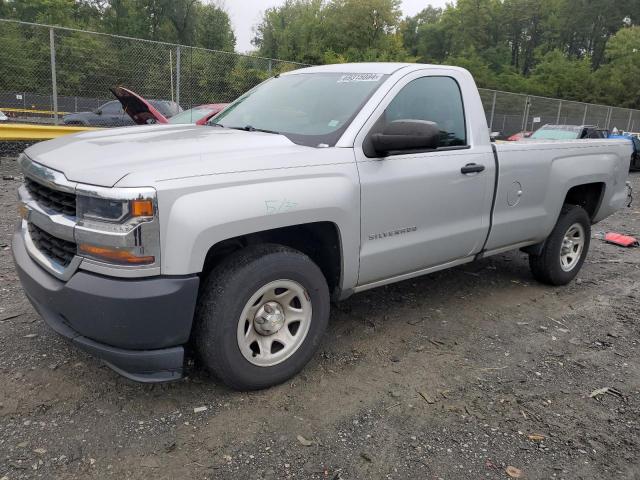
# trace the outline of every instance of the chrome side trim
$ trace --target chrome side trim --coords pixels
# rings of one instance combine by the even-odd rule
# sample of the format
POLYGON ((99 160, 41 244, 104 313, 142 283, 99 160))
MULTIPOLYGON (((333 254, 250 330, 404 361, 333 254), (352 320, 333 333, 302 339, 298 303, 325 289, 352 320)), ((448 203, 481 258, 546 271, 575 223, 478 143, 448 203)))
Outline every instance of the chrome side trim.
POLYGON ((483 258, 510 251, 515 250, 539 243, 541 241, 538 239, 536 240, 530 240, 514 244, 501 247, 494 249, 488 251, 482 252, 480 258, 483 258))
POLYGON ((60 213, 51 211, 42 207, 33 199, 24 185, 21 185, 18 190, 19 201, 26 209, 22 216, 27 220, 55 237, 71 242, 75 242, 74 233, 74 229, 76 225, 75 219, 73 219, 60 213))
POLYGON ((159 266, 116 266, 98 261, 88 257, 84 257, 80 267, 82 270, 89 271, 103 275, 122 278, 137 278, 155 276, 160 275, 161 271, 159 266))
POLYGON ((156 190, 151 187, 115 187, 111 188, 82 184, 76 184, 75 194, 112 200, 130 200, 154 198, 156 197, 156 190))
POLYGON ((77 255, 73 257, 69 265, 66 267, 54 261, 40 252, 33 242, 29 233, 27 221, 23 219, 21 222, 21 234, 24 240, 26 249, 32 259, 48 272, 60 280, 65 281, 69 280, 77 270, 83 259, 77 255))
POLYGON ((370 289, 389 284, 405 280, 430 273, 471 262, 476 258, 474 256, 470 256, 443 264, 396 276, 370 283, 357 286, 353 290, 354 293, 358 293, 370 289))
POLYGON ((25 176, 41 184, 53 189, 69 193, 75 193, 77 183, 69 181, 62 173, 32 161, 29 157, 22 153, 17 160, 25 176))

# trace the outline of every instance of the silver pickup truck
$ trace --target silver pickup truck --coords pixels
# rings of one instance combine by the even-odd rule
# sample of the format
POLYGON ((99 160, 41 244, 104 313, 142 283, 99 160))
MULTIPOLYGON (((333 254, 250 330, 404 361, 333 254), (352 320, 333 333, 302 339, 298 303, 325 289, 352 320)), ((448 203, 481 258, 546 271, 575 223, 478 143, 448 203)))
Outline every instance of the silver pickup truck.
POLYGON ((21 221, 13 239, 13 254, 24 290, 38 312, 53 329, 129 378, 147 382, 175 380, 184 374, 185 352, 191 345, 205 367, 235 389, 257 389, 283 382, 298 372, 312 357, 327 325, 331 300, 514 249, 527 251, 534 278, 551 285, 565 285, 575 277, 587 256, 591 226, 624 206, 628 195, 626 182, 632 150, 628 141, 604 140, 549 141, 491 144, 479 92, 470 73, 460 68, 410 64, 374 64, 316 66, 276 76, 244 94, 205 126, 157 125, 88 132, 41 143, 27 149, 19 160, 26 181, 19 189, 21 221))

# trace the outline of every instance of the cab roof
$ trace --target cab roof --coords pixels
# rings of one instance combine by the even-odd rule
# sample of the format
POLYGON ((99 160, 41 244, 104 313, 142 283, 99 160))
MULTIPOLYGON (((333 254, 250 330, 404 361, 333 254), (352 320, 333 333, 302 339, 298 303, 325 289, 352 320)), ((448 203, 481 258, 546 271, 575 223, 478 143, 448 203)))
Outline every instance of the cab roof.
POLYGON ((430 65, 425 64, 380 62, 371 62, 369 63, 349 63, 325 65, 309 67, 295 70, 285 73, 288 75, 292 74, 315 73, 368 73, 390 75, 401 69, 414 69, 423 68, 430 65))

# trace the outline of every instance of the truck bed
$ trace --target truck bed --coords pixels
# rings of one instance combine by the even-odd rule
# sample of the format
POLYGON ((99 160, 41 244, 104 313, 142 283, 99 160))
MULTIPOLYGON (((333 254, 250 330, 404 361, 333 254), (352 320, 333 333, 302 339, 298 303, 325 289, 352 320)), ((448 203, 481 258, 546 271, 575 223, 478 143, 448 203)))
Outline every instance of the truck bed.
POLYGON ((488 252, 498 249, 507 249, 519 244, 531 244, 542 241, 552 230, 567 192, 574 186, 588 184, 608 184, 600 198, 593 200, 598 204, 591 220, 595 223, 616 211, 624 205, 626 198, 626 182, 632 151, 630 143, 622 140, 595 139, 591 140, 542 141, 532 140, 495 144, 498 164, 498 173, 491 232, 485 248, 488 252))

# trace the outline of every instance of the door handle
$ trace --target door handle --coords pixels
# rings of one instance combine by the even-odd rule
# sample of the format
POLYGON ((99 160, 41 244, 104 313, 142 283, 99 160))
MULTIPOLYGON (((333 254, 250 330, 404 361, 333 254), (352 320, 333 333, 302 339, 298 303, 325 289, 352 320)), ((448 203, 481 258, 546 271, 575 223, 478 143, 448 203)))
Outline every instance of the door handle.
POLYGON ((474 163, 470 163, 461 168, 461 173, 464 174, 479 173, 485 170, 485 166, 483 165, 479 165, 474 163))

